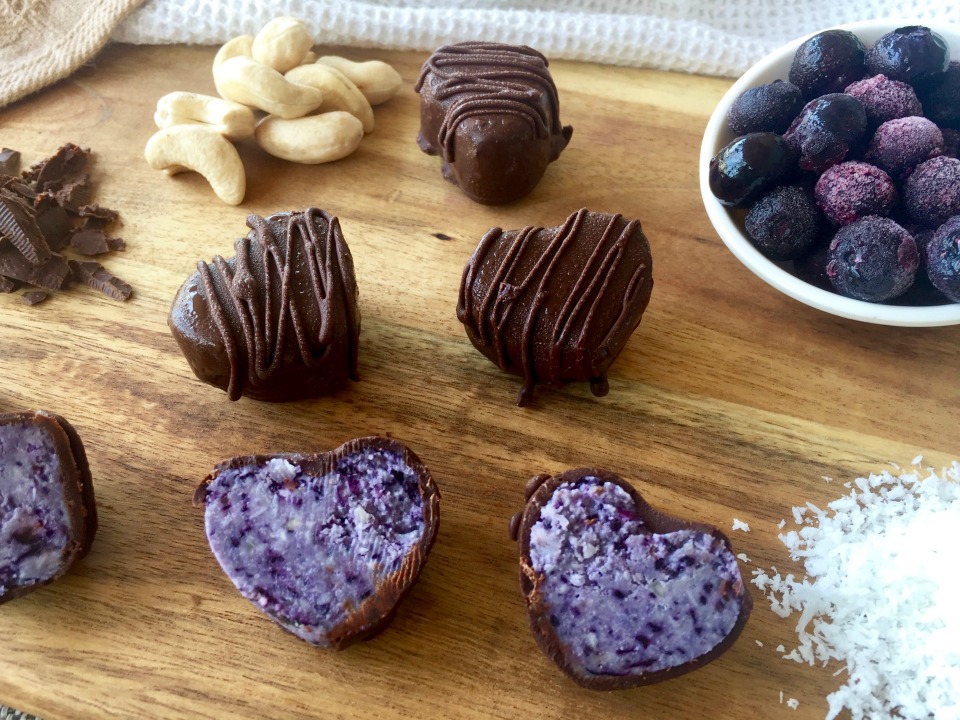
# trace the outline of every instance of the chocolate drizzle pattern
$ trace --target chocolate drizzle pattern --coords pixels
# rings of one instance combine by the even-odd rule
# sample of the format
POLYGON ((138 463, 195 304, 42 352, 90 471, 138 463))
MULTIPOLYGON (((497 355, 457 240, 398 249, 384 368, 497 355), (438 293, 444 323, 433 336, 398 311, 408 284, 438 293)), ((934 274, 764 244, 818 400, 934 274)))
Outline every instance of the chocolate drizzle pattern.
POLYGON ((229 366, 228 397, 234 401, 244 393, 260 394, 289 370, 291 358, 308 371, 321 371, 328 362, 327 356, 346 326, 347 338, 347 375, 358 380, 357 365, 359 325, 352 260, 336 217, 316 208, 300 212, 279 214, 266 218, 251 214, 246 222, 253 232, 235 242, 236 257, 229 262, 217 255, 210 264, 198 262, 198 271, 203 295, 223 345, 229 366), (346 313, 346 323, 339 318, 346 313))
POLYGON ((542 54, 526 46, 515 46, 496 43, 471 42, 439 48, 423 66, 415 89, 419 92, 427 76, 432 74, 439 79, 434 88, 435 97, 442 102, 454 98, 446 107, 446 112, 437 137, 446 162, 453 162, 455 133, 461 122, 470 117, 491 114, 512 114, 527 121, 534 137, 542 138, 561 133, 557 90, 547 67, 549 62, 542 54), (545 109, 541 97, 548 101, 545 109))
POLYGON ((640 320, 652 288, 650 251, 638 221, 626 221, 622 216, 593 213, 583 209, 571 215, 560 228, 531 227, 507 232, 495 227, 484 236, 463 272, 457 314, 475 345, 500 367, 520 375, 525 379, 516 403, 528 405, 537 382, 557 385, 574 380, 590 380, 592 392, 599 397, 608 393, 606 371, 640 320))

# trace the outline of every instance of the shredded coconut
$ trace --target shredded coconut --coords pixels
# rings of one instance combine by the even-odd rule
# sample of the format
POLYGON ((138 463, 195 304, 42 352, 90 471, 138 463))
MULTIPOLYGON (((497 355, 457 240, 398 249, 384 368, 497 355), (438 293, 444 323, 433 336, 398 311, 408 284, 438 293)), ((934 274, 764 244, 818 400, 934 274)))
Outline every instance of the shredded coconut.
POLYGON ((735 531, 739 530, 745 532, 750 532, 750 527, 746 522, 742 521, 737 518, 733 518, 732 530, 735 531))
MULTIPOLYGON (((960 524, 960 463, 956 462, 940 473, 915 467, 896 476, 887 470, 846 484, 851 493, 830 503, 826 512, 810 504, 793 510, 799 528, 779 535, 794 561, 804 561, 805 578, 755 570, 753 583, 765 593, 773 611, 784 618, 799 612, 796 627, 799 644, 783 658, 809 664, 841 661, 848 682, 828 696, 828 720, 848 709, 853 719, 882 717, 960 719, 960 613, 955 610, 960 591, 960 576, 956 569, 956 532, 960 524)), ((799 703, 791 698, 786 704, 794 709, 799 703)))
POLYGON ((794 698, 789 698, 786 703, 790 709, 795 710, 799 707, 799 701, 794 698))
POLYGON ((740 553, 735 556, 739 559, 739 560, 745 563, 751 563, 751 559, 744 553, 740 553))

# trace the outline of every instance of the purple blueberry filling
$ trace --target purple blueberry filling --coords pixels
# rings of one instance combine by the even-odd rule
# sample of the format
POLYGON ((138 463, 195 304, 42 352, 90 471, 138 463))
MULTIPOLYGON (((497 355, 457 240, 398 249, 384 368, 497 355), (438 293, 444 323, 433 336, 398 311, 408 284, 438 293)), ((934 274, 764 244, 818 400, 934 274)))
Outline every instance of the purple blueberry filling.
POLYGON ((71 549, 69 512, 64 499, 59 461, 52 441, 42 427, 26 423, 13 423, 0 426, 0 598, 13 589, 47 582, 62 572, 66 552, 71 549))
POLYGON ((400 568, 403 560, 424 534, 425 522, 417 475, 398 454, 382 448, 367 448, 342 457, 331 471, 321 476, 304 472, 299 466, 280 456, 259 464, 224 469, 206 486, 205 523, 208 540, 219 563, 241 594, 289 631, 314 645, 328 646, 327 633, 345 621, 376 591, 381 583, 400 568))
POLYGON ((540 592, 548 608, 549 620, 562 644, 587 673, 602 675, 642 675, 680 666, 710 652, 732 632, 741 611, 741 603, 731 590, 741 582, 736 559, 720 539, 696 530, 681 530, 664 534, 651 534, 637 513, 633 498, 618 485, 587 476, 580 483, 559 485, 530 531, 530 556, 533 568, 541 577, 540 592))

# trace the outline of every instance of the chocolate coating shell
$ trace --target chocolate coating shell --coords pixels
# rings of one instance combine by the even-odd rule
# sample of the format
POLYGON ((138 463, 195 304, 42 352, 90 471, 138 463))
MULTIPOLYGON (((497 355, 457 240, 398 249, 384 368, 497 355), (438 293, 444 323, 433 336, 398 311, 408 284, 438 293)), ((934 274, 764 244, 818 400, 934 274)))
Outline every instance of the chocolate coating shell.
POLYGON ((728 538, 718 529, 707 524, 683 520, 655 509, 628 483, 616 474, 600 468, 587 467, 571 469, 554 476, 538 475, 530 480, 526 489, 526 505, 511 521, 511 538, 519 542, 520 584, 527 607, 530 626, 539 647, 569 677, 583 687, 599 690, 625 689, 655 683, 693 671, 717 658, 733 645, 746 623, 753 606, 752 599, 742 580, 723 590, 726 596, 740 608, 732 629, 712 650, 682 664, 656 671, 625 675, 597 674, 586 671, 579 664, 575 650, 561 641, 551 621, 551 609, 539 591, 544 578, 535 570, 531 555, 531 530, 540 518, 541 511, 561 485, 578 483, 589 477, 618 486, 633 500, 634 510, 649 533, 659 535, 681 531, 691 531, 715 538, 730 554, 732 549, 728 538))
POLYGON ((249 235, 235 242, 236 255, 228 261, 217 255, 211 263, 198 262, 198 270, 183 283, 173 302, 168 319, 170 330, 198 378, 227 392, 232 401, 244 395, 259 400, 278 402, 308 398, 330 393, 343 385, 347 378, 358 380, 357 365, 360 318, 352 258, 336 217, 313 207, 301 212, 280 212, 265 218, 255 215, 248 216, 249 235))
POLYGON ((568 217, 563 225, 551 228, 531 227, 508 232, 494 227, 483 238, 463 271, 457 313, 473 345, 500 368, 525 378, 517 402, 521 406, 530 402, 536 383, 555 385, 588 380, 595 395, 604 396, 608 389, 606 373, 641 320, 653 287, 651 250, 638 221, 582 209, 568 217))
MULTIPOLYGON (((57 579, 67 572, 73 564, 87 555, 92 545, 98 526, 98 518, 91 474, 82 441, 73 426, 61 416, 43 411, 0 414, 0 426, 10 425, 35 426, 47 436, 53 449, 60 482, 58 490, 65 508, 69 538, 61 554, 56 570, 43 581, 8 588, 6 592, 0 593, 0 604, 13 600, 57 579)), ((0 521, 7 512, 16 509, 0 507, 0 521)))
POLYGON ((417 143, 426 154, 443 156, 443 177, 461 188, 471 199, 484 204, 501 204, 520 199, 532 191, 543 175, 548 164, 556 159, 571 139, 572 127, 561 127, 557 91, 544 56, 529 47, 483 42, 469 42, 438 48, 423 66, 416 88, 421 97, 421 126, 417 143))

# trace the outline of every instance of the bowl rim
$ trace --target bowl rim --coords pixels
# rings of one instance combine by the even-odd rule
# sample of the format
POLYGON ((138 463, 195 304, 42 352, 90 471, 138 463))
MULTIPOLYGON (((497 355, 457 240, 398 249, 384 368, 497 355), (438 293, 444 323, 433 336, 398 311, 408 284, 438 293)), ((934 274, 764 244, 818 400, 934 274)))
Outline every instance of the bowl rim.
POLYGON ((896 28, 921 24, 942 35, 948 35, 952 58, 957 60, 960 49, 960 25, 937 23, 913 19, 887 18, 836 25, 809 33, 777 48, 752 65, 725 93, 710 116, 701 142, 699 176, 701 196, 709 219, 726 247, 752 272, 767 283, 792 298, 811 307, 844 318, 877 324, 910 327, 930 327, 960 324, 960 302, 933 306, 902 306, 867 302, 843 296, 817 287, 795 276, 757 250, 733 220, 730 211, 715 198, 709 188, 709 162, 727 142, 720 143, 724 134, 729 132, 725 122, 729 108, 742 92, 761 83, 758 78, 770 72, 771 67, 793 57, 798 47, 807 39, 827 29, 847 30, 854 33, 879 36, 896 28))

